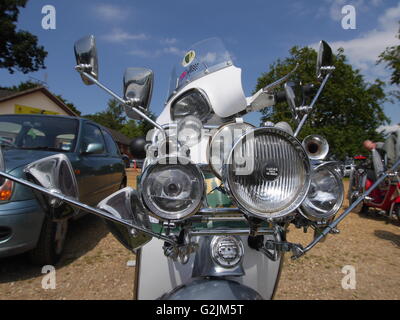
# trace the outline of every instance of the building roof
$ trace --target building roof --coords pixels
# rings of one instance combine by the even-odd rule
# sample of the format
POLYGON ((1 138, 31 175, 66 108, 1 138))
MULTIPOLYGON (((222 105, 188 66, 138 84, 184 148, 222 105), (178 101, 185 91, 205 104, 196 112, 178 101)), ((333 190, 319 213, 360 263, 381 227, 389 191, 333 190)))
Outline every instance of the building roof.
POLYGON ((108 128, 105 129, 108 130, 111 135, 116 142, 122 144, 126 145, 130 145, 131 139, 127 137, 123 134, 115 130, 108 128))
POLYGON ((30 94, 36 92, 41 92, 45 95, 56 104, 69 115, 72 116, 79 116, 74 112, 62 101, 57 97, 50 92, 46 87, 42 86, 39 86, 34 88, 18 92, 15 92, 1 89, 0 92, 0 102, 3 102, 12 99, 30 94))

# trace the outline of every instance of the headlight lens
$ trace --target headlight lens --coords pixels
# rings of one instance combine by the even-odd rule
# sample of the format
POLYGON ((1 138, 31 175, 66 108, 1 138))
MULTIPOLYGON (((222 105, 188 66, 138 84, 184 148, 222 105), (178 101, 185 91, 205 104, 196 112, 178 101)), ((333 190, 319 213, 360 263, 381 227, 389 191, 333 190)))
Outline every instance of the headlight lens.
POLYGON ((182 220, 197 212, 202 203, 204 192, 204 178, 198 167, 190 163, 188 159, 172 157, 170 158, 166 157, 161 159, 147 167, 142 177, 141 184, 141 190, 142 198, 145 204, 152 213, 162 220, 182 220))
POLYGON ((191 90, 178 97, 174 102, 171 107, 171 118, 174 120, 178 120, 186 116, 192 115, 204 122, 209 115, 211 110, 208 102, 206 98, 200 91, 196 90, 191 90))
POLYGON ((254 127, 247 123, 235 123, 226 124, 220 127, 217 131, 212 137, 209 144, 208 151, 208 158, 209 164, 213 171, 216 176, 220 179, 222 179, 222 172, 223 164, 227 161, 229 154, 233 147, 236 142, 247 132, 253 129, 254 127))
POLYGON ((309 219, 315 221, 327 220, 335 215, 338 211, 343 203, 344 195, 342 179, 335 167, 331 164, 322 164, 315 168, 312 173, 311 184, 308 194, 301 207, 302 211, 301 212, 309 219))
POLYGON ((193 116, 187 116, 180 120, 177 126, 177 139, 180 144, 188 147, 192 147, 200 142, 202 138, 203 128, 201 121, 197 118, 193 116))
POLYGON ((227 161, 224 165, 224 182, 238 206, 242 208, 245 213, 261 218, 273 219, 285 216, 297 209, 307 194, 310 184, 310 163, 306 153, 298 140, 289 134, 279 129, 273 128, 260 128, 249 132, 238 141, 231 152, 227 161))

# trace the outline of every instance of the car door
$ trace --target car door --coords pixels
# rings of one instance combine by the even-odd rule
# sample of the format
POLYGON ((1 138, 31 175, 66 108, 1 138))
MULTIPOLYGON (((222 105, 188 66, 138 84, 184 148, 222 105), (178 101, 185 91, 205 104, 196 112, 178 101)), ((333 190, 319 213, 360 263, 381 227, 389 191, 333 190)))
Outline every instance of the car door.
POLYGON ((113 170, 111 161, 108 156, 105 141, 100 127, 93 123, 89 122, 84 122, 83 124, 79 149, 80 156, 79 157, 79 174, 77 175, 79 187, 80 197, 81 201, 90 205, 96 205, 110 193, 113 188, 110 179, 113 170), (103 147, 93 152, 87 153, 89 144, 98 144, 103 147))
POLYGON ((122 183, 125 176, 125 165, 123 161, 117 145, 109 132, 103 128, 102 132, 105 139, 109 161, 109 164, 112 169, 112 172, 109 179, 112 186, 112 193, 117 191, 121 187, 121 183, 122 183))

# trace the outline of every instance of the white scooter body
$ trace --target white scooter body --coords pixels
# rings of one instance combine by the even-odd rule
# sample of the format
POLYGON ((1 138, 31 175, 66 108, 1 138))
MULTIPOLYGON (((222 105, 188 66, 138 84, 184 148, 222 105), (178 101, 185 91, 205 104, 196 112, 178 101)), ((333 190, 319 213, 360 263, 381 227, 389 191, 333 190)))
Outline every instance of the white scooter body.
MULTIPOLYGON (((191 279, 195 254, 192 254, 188 263, 184 265, 165 257, 163 253, 163 241, 154 238, 147 244, 141 248, 140 261, 137 261, 138 275, 137 280, 137 299, 156 299, 180 285, 186 283, 191 279)), ((234 66, 229 66, 192 82, 180 90, 167 104, 156 122, 162 124, 167 124, 172 122, 170 115, 170 108, 175 99, 188 90, 195 88, 200 89, 206 93, 214 112, 220 117, 226 117, 234 115, 244 110, 247 105, 241 82, 241 69, 234 66)), ((265 299, 272 299, 278 281, 283 257, 281 255, 275 262, 269 259, 262 253, 248 247, 247 242, 247 236, 242 236, 244 247, 243 268, 246 275, 230 278, 240 283, 255 290, 265 299)), ((199 144, 191 148, 191 159, 193 163, 207 163, 206 152, 209 137, 205 136, 199 144)), ((272 236, 264 236, 266 239, 270 237, 273 241, 272 236)))

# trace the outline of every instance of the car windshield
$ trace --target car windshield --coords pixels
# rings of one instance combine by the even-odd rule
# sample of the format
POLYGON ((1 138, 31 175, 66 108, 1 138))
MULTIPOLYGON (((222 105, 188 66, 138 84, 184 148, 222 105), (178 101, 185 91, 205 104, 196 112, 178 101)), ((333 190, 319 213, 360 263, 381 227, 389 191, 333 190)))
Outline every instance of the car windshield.
POLYGON ((188 50, 187 50, 183 56, 173 68, 171 73, 169 90, 167 100, 169 100, 177 91, 191 82, 200 78, 212 72, 214 72, 229 66, 233 64, 231 57, 221 40, 217 38, 209 38, 211 39, 204 40, 195 44, 188 50))
POLYGON ((70 152, 74 150, 78 132, 78 120, 59 117, 35 116, 30 116, 10 115, 8 116, 0 116, 0 142, 1 146, 21 149, 40 150, 58 151, 63 152, 70 152))

